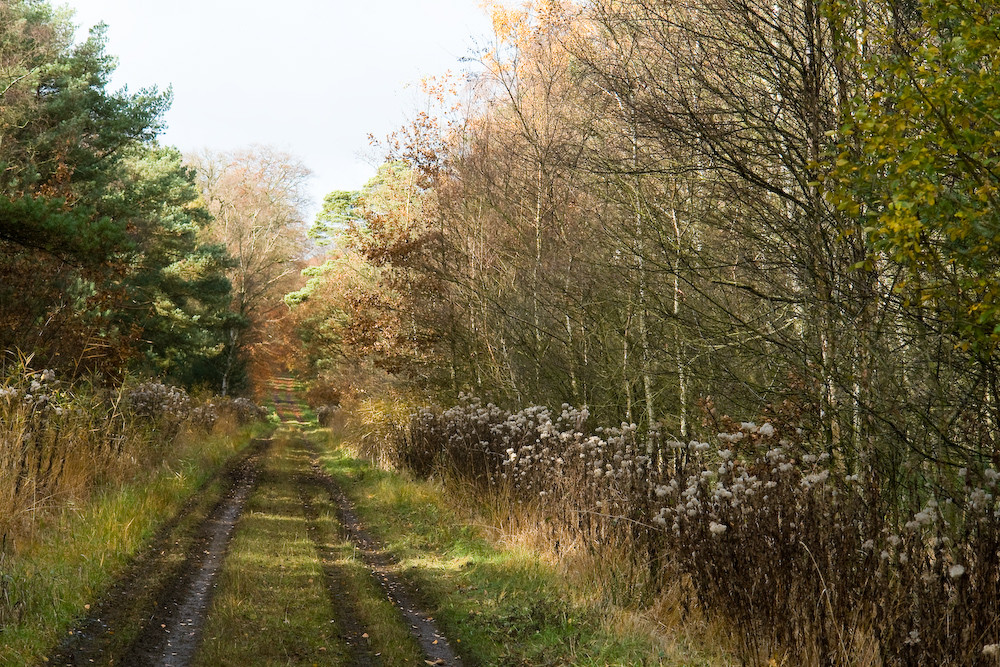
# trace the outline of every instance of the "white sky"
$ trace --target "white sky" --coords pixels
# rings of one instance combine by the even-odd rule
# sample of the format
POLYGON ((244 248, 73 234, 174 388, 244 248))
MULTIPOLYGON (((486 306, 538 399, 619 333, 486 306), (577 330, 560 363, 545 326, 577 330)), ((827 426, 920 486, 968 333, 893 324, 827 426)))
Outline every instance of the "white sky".
POLYGON ((383 138, 413 117, 420 100, 416 85, 422 77, 466 68, 459 60, 490 34, 489 20, 477 0, 274 0, 54 0, 75 9, 80 38, 98 21, 108 24, 108 52, 120 60, 111 88, 173 87, 174 100, 161 141, 187 152, 203 149, 226 150, 257 144, 273 145, 301 159, 314 173, 310 189, 317 211, 324 194, 335 189, 359 189, 372 175, 383 156, 369 146, 368 133, 383 138))

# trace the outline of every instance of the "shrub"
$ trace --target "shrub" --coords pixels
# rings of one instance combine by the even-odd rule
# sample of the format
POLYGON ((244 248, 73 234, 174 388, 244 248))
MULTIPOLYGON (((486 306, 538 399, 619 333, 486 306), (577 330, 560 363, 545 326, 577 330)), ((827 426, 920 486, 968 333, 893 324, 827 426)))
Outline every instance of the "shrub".
MULTIPOLYGON (((184 389, 155 382, 145 382, 127 391, 124 396, 126 408, 132 417, 147 420, 152 427, 165 433, 168 439, 176 436, 182 422, 192 417, 193 402, 184 389)), ((199 414, 197 419, 204 419, 204 415, 199 414)))
POLYGON ((130 422, 120 409, 121 395, 117 392, 83 383, 70 387, 58 380, 51 370, 34 371, 22 364, 9 373, 0 384, 0 538, 8 538, 22 520, 27 521, 39 510, 58 504, 66 498, 85 490, 96 480, 134 465, 138 444, 143 438, 139 430, 131 427, 130 422))
POLYGON ((248 398, 239 397, 229 401, 225 407, 235 418, 237 422, 242 425, 265 419, 268 415, 268 411, 264 408, 258 405, 248 398))
POLYGON ((465 396, 460 404, 446 410, 423 408, 397 433, 396 462, 425 477, 437 469, 496 502, 511 503, 545 518, 593 549, 627 549, 635 562, 650 564, 650 586, 661 586, 680 569, 690 582, 690 594, 700 606, 731 625, 741 639, 745 659, 754 663, 781 654, 796 664, 972 665, 987 664, 1000 639, 994 613, 1000 606, 1000 509, 995 494, 1000 475, 991 465, 954 471, 915 462, 913 489, 905 500, 883 498, 879 481, 871 472, 851 473, 838 461, 802 440, 802 433, 783 425, 724 422, 726 430, 683 443, 655 431, 643 434, 633 424, 590 429, 588 411, 564 405, 559 415, 537 405, 513 413, 465 396))
POLYGON ((184 389, 155 382, 147 382, 137 386, 125 393, 125 401, 131 416, 147 419, 155 429, 167 433, 168 438, 175 436, 183 424, 204 432, 210 432, 221 417, 231 417, 237 424, 244 425, 266 418, 268 411, 247 398, 213 397, 198 403, 191 399, 184 389))
POLYGON ((315 410, 318 422, 321 426, 328 427, 332 425, 339 409, 337 405, 320 405, 315 410))

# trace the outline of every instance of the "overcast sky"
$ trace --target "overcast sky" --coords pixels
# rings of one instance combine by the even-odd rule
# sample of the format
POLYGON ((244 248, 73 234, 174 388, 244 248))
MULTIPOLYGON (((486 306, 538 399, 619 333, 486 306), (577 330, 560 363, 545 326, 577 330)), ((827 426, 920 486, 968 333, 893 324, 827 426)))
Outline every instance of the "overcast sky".
POLYGON ((419 98, 414 87, 421 77, 464 69, 460 60, 488 38, 490 22, 476 0, 287 0, 281 2, 254 0, 55 0, 76 10, 76 22, 82 32, 101 20, 109 25, 108 51, 120 60, 113 88, 173 87, 174 103, 166 118, 169 127, 161 140, 186 152, 202 149, 227 150, 255 144, 269 144, 298 156, 314 173, 311 189, 317 210, 323 195, 333 189, 359 189, 375 172, 373 161, 381 157, 369 147, 368 134, 383 137, 411 119, 419 98))

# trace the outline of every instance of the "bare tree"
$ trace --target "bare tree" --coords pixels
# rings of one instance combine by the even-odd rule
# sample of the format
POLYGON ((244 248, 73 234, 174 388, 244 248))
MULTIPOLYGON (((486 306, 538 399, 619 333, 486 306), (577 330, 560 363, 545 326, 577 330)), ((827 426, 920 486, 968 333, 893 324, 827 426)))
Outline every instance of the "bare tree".
POLYGON ((191 165, 196 168, 203 197, 215 220, 208 230, 209 239, 224 244, 234 261, 229 273, 234 289, 233 309, 243 320, 228 327, 222 395, 229 393, 240 350, 260 358, 268 348, 268 323, 282 312, 284 294, 290 291, 298 276, 299 263, 304 253, 306 196, 305 183, 311 173, 302 163, 289 154, 267 147, 254 146, 248 149, 226 153, 207 152, 188 158, 191 165))

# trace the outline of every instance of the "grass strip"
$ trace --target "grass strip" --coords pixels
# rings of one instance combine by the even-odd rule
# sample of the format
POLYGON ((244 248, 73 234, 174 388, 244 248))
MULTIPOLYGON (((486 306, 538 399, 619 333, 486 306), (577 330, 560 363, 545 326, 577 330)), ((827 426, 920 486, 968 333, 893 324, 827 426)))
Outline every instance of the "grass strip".
POLYGON ((493 543, 468 521, 468 508, 453 508, 440 487, 432 483, 413 481, 399 474, 379 470, 351 456, 335 439, 322 461, 325 468, 348 494, 368 528, 399 558, 401 575, 410 581, 467 665, 719 665, 718 659, 690 650, 669 649, 645 633, 613 626, 613 612, 597 603, 581 602, 555 568, 533 551, 493 543))
MULTIPOLYGON (((0 623, 0 663, 3 667, 44 662, 48 652, 70 634, 77 620, 85 615, 158 530, 190 500, 196 498, 185 517, 173 528, 178 558, 184 553, 182 547, 187 534, 219 497, 223 486, 217 483, 206 484, 224 464, 251 441, 253 429, 244 429, 237 435, 219 435, 205 438, 143 478, 101 489, 81 503, 39 519, 30 539, 20 545, 15 553, 0 553, 0 592, 8 615, 0 623)), ((141 590, 134 590, 124 601, 137 607, 151 603, 157 582, 147 580, 141 590)), ((119 629, 112 646, 125 645, 138 625, 119 629)))
POLYGON ((416 665, 420 654, 391 604, 383 598, 366 567, 354 558, 353 547, 341 537, 336 515, 321 485, 309 482, 310 454, 302 444, 286 432, 276 441, 259 478, 259 486, 249 500, 230 547, 203 633, 203 643, 195 661, 196 665, 319 664, 359 664, 416 665), (343 640, 350 624, 363 632, 361 654, 369 656, 370 664, 343 640), (340 595, 332 595, 328 587, 334 587, 340 595), (346 624, 345 614, 355 622, 346 624))
MULTIPOLYGON (((328 587, 335 604, 340 606, 341 615, 346 617, 346 625, 354 625, 365 635, 364 640, 376 664, 395 665, 424 665, 423 656, 418 644, 404 623, 399 611, 388 599, 368 568, 357 553, 355 545, 348 539, 337 517, 336 509, 327 486, 313 475, 309 475, 302 491, 316 516, 311 523, 314 540, 326 574, 328 587)), ((307 466, 313 458, 313 452, 300 446, 299 453, 307 466)), ((361 664, 363 660, 355 660, 355 664, 361 664)))
POLYGON ((195 665, 248 665, 265 664, 306 665, 344 662, 348 654, 339 639, 334 613, 322 589, 322 573, 309 537, 288 456, 289 442, 287 436, 279 436, 263 463, 256 489, 246 504, 217 583, 217 590, 209 610, 201 647, 195 659, 195 665))

